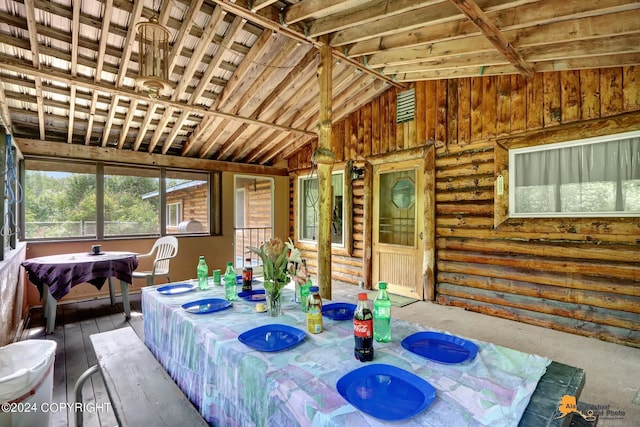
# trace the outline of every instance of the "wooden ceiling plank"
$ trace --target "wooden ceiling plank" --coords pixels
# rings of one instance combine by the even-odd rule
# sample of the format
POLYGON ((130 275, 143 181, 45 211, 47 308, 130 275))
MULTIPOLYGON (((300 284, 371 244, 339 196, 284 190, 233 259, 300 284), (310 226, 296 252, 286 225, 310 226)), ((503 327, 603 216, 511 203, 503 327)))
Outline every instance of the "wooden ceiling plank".
POLYGON ((139 151, 141 145, 145 135, 147 131, 152 118, 158 105, 157 103, 153 102, 150 106, 140 127, 137 134, 135 142, 133 147, 133 151, 139 151))
POLYGON ((361 4, 363 0, 304 0, 286 7, 284 13, 284 21, 289 25, 310 18, 318 19, 329 15, 341 13, 346 11, 361 4))
MULTIPOLYGON (((244 76, 248 71, 256 57, 266 48, 271 37, 271 33, 265 30, 258 38, 253 45, 251 49, 237 68, 220 95, 214 102, 209 109, 209 111, 217 111, 219 105, 222 105, 230 95, 238 84, 243 80, 244 76)), ((207 131, 208 127, 213 121, 211 120, 203 120, 203 124, 196 129, 193 134, 189 137, 190 145, 194 144, 201 139, 203 133, 207 131)))
MULTIPOLYGON (((74 78, 55 69, 37 70, 4 54, 0 54, 0 65, 6 69, 16 72, 28 74, 46 78, 68 84, 73 84, 90 89, 96 89, 109 94, 116 94, 132 99, 138 99, 139 101, 148 102, 148 98, 143 94, 124 88, 116 88, 112 85, 107 84, 100 82, 93 82, 85 78, 79 77, 74 78)), ((174 101, 164 98, 158 98, 154 103, 168 107, 173 107, 177 109, 186 109, 195 114, 200 114, 204 116, 216 116, 238 121, 252 123, 275 129, 302 134, 310 134, 310 132, 300 129, 292 129, 276 124, 234 115, 220 111, 210 110, 202 106, 190 105, 174 101)))
POLYGON ((220 106, 226 104, 229 98, 244 79, 246 75, 254 65, 258 58, 270 45, 271 39, 274 35, 269 31, 264 31, 259 37, 253 45, 230 79, 220 95, 212 107, 217 109, 220 106))
POLYGON ((154 152, 155 148, 157 145, 161 137, 164 132, 164 130, 172 116, 173 112, 173 108, 165 108, 164 112, 158 124, 152 137, 148 148, 148 152, 150 153, 154 152))
POLYGON ((453 5, 448 2, 441 2, 429 6, 377 20, 374 25, 355 26, 332 34, 330 38, 330 45, 339 47, 377 37, 399 33, 423 27, 427 21, 433 24, 459 20, 462 15, 453 5))
POLYGON ((308 32, 310 37, 315 37, 344 30, 348 28, 370 24, 376 21, 384 19, 389 19, 395 15, 404 13, 408 13, 446 1, 447 0, 398 0, 391 2, 387 0, 377 0, 364 3, 359 3, 354 8, 337 13, 315 20, 310 23, 308 32))
POLYGON ((2 78, 0 78, 0 119, 1 119, 7 134, 12 134, 13 124, 12 126, 12 121, 8 106, 4 88, 4 82, 2 78))
POLYGON ((123 50, 120 62, 119 72, 116 78, 116 86, 122 86, 128 69, 128 65, 130 60, 136 38, 136 24, 140 22, 140 20, 144 6, 144 0, 134 0, 134 2, 129 21, 129 29, 127 30, 127 34, 123 44, 123 50))
MULTIPOLYGON (((70 72, 72 76, 77 76, 78 54, 78 47, 80 31, 80 20, 82 0, 72 0, 72 9, 71 32, 72 36, 71 49, 71 65, 70 72)), ((69 110, 69 119, 67 135, 67 143, 73 143, 73 136, 75 116, 76 98, 76 89, 75 85, 70 85, 69 110)))
MULTIPOLYGON (((295 27, 290 24, 281 23, 278 15, 271 17, 262 15, 258 13, 252 13, 246 8, 247 0, 212 0, 217 4, 234 14, 242 16, 249 21, 260 25, 266 29, 279 32, 291 38, 298 40, 303 43, 312 42, 316 48, 320 48, 324 45, 326 45, 326 41, 309 39, 304 33, 304 29, 295 27)), ((404 89, 405 85, 397 83, 390 78, 370 69, 365 65, 353 59, 347 57, 342 51, 332 48, 332 54, 351 64, 353 66, 379 79, 383 80, 396 87, 404 89)), ((341 2, 345 5, 347 1, 356 3, 360 0, 344 0, 341 2)))
POLYGON ((289 61, 297 63, 300 58, 304 55, 305 50, 310 48, 307 46, 302 47, 296 40, 289 40, 264 69, 257 78, 251 80, 251 84, 248 89, 235 103, 235 107, 231 110, 225 109, 226 111, 247 116, 252 117, 260 104, 260 100, 267 96, 266 94, 271 93, 276 86, 284 77, 283 75, 296 65, 290 65, 289 61))
POLYGON ((177 58, 182 51, 192 27, 194 26, 196 16, 199 12, 204 0, 192 0, 188 7, 188 11, 182 20, 182 25, 179 30, 170 52, 168 63, 169 76, 171 74, 177 58))
POLYGON ((520 73, 526 77, 532 77, 535 72, 531 65, 526 62, 522 56, 509 42, 502 33, 473 0, 448 0, 451 2, 472 21, 489 40, 494 45, 496 49, 508 59, 520 73))
POLYGON ((215 154, 216 155, 216 159, 221 160, 233 161, 232 157, 234 152, 238 150, 241 146, 245 144, 247 140, 246 135, 243 139, 242 135, 251 127, 247 124, 240 124, 233 132, 229 137, 225 138, 225 141, 221 143, 218 149, 215 154))
MULTIPOLYGON (((319 54, 317 50, 313 49, 308 52, 303 59, 296 64, 296 65, 269 95, 265 98, 252 115, 255 118, 259 118, 266 120, 275 119, 281 110, 279 107, 275 108, 276 102, 278 98, 289 99, 284 95, 286 91, 294 85, 303 74, 308 74, 315 73, 317 67, 317 63, 319 59, 319 54)), ((296 91, 295 86, 292 90, 296 91)))
POLYGON ((90 145, 90 140, 92 133, 93 124, 95 117, 96 104, 98 96, 98 92, 94 90, 93 93, 92 100, 90 106, 90 110, 88 122, 87 129, 85 136, 85 145, 90 145))
POLYGON ((256 12, 269 6, 270 6, 278 1, 279 0, 253 0, 251 7, 251 11, 255 13, 256 12))
POLYGON ((227 12, 218 7, 210 18, 205 28, 203 36, 199 41, 197 46, 194 50, 194 54, 189 61, 186 68, 175 89, 172 95, 172 100, 176 100, 179 95, 183 92, 185 87, 189 85, 198 66, 205 55, 207 49, 216 33, 217 29, 227 12))
POLYGON ((164 143, 162 147, 162 154, 166 154, 172 145, 178 134, 182 128, 183 124, 187 120, 189 116, 189 112, 183 110, 181 113, 179 118, 175 121, 174 125, 164 143))
POLYGON ((232 23, 227 29, 223 38, 212 58, 204 74, 200 79, 198 84, 189 99, 189 104, 194 104, 204 91, 211 80, 214 74, 221 63, 226 50, 228 50, 233 43, 238 34, 242 29, 246 21, 240 17, 236 17, 232 23))
POLYGON ((218 121, 216 126, 212 133, 210 133, 214 136, 210 138, 203 144, 198 153, 198 158, 207 158, 208 154, 216 148, 216 143, 220 137, 228 133, 227 128, 231 123, 228 119, 223 119, 218 121))
POLYGON ((127 135, 136 111, 139 101, 136 99, 132 99, 124 121, 122 127, 118 141, 118 146, 117 144, 118 149, 122 149, 126 140, 127 135))
MULTIPOLYGON (((37 23, 35 15, 35 9, 33 0, 25 0, 25 8, 27 25, 31 50, 32 63, 35 68, 40 68, 40 56, 37 29, 37 23)), ((37 101, 38 118, 40 139, 45 140, 44 112, 42 90, 42 83, 40 77, 34 77, 37 101)))
POLYGON ((223 118, 219 117, 205 117, 196 127, 192 133, 187 139, 187 141, 183 144, 182 151, 182 156, 189 155, 197 150, 195 149, 201 147, 211 134, 212 130, 216 128, 217 124, 224 120, 223 118), (198 135, 199 135, 197 139, 192 136, 199 130, 198 135), (203 126, 206 129, 202 130, 203 126))

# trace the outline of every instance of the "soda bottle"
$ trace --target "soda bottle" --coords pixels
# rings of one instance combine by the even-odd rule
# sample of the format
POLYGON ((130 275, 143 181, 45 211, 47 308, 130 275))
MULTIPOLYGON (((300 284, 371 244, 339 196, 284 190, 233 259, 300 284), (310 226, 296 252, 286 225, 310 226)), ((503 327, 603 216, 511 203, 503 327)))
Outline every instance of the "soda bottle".
POLYGON ((319 286, 310 286, 310 294, 308 295, 306 304, 307 308, 306 321, 307 319, 307 328, 310 333, 316 334, 322 332, 323 328, 322 309, 322 301, 319 293, 319 286))
POLYGON ((385 282, 379 282, 378 286, 379 288, 378 293, 374 301, 373 320, 374 339, 379 342, 389 342, 391 338, 390 322, 391 318, 391 303, 386 289, 388 284, 385 282))
POLYGON ((367 300, 367 293, 358 293, 358 301, 353 320, 354 326, 354 331, 355 347, 354 352, 355 358, 361 361, 361 362, 372 361, 374 357, 373 338, 373 316, 371 311, 368 307, 367 300))
POLYGON ((307 278, 307 279, 306 283, 300 286, 301 308, 302 311, 305 312, 307 311, 307 299, 310 294, 310 289, 313 285, 311 278, 307 278))
POLYGON ((242 292, 248 292, 252 291, 252 271, 251 262, 250 258, 246 258, 245 265, 242 272, 242 292))
POLYGON ((199 256, 199 261, 197 267, 197 281, 199 290, 208 290, 208 267, 205 261, 204 256, 199 256))
POLYGON ((234 270, 232 262, 228 262, 227 267, 224 278, 225 282, 225 299, 229 301, 233 301, 237 299, 236 278, 235 270, 234 270))

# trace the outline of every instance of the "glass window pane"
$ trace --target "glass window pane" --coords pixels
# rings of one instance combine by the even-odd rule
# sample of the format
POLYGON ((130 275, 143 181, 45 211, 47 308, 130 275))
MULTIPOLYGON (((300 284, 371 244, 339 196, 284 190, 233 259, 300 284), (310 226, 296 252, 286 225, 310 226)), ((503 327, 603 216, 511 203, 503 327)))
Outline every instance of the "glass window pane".
POLYGON ((179 171, 172 171, 170 170, 166 172, 166 202, 167 206, 176 206, 172 213, 173 219, 167 214, 167 234, 194 233, 209 233, 209 193, 208 174, 204 173, 179 171))
POLYGON ((379 182, 380 187, 378 200, 379 216, 379 233, 378 238, 380 243, 401 245, 413 247, 416 241, 415 174, 415 170, 408 170, 395 172, 380 173, 379 182))
POLYGON ((159 171, 140 168, 132 168, 109 166, 104 166, 104 231, 105 237, 132 235, 147 235, 152 234, 156 235, 160 233, 159 210, 159 171))
MULTIPOLYGON (((317 241, 319 206, 318 201, 319 195, 318 178, 301 178, 299 182, 300 217, 299 220, 299 239, 309 241, 317 241)), ((344 174, 340 172, 332 175, 332 214, 331 233, 332 243, 338 245, 344 245, 344 203, 343 199, 344 191, 344 174)))
POLYGON ((511 150, 509 163, 511 198, 509 207, 511 215, 516 217, 571 216, 635 216, 640 214, 640 196, 637 183, 640 182, 640 131, 628 133, 511 150))
POLYGON ((25 181, 24 190, 25 212, 25 223, 24 227, 26 239, 60 238, 96 238, 96 165, 85 163, 71 163, 26 159, 25 164, 25 181))

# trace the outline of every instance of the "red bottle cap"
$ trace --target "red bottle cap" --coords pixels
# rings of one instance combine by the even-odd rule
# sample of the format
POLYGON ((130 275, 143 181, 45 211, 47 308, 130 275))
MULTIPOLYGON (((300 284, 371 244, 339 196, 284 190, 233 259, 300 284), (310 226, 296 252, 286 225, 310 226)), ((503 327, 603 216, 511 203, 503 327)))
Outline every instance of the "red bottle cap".
POLYGON ((358 300, 362 300, 366 301, 368 298, 368 297, 367 293, 359 293, 358 296, 358 300))

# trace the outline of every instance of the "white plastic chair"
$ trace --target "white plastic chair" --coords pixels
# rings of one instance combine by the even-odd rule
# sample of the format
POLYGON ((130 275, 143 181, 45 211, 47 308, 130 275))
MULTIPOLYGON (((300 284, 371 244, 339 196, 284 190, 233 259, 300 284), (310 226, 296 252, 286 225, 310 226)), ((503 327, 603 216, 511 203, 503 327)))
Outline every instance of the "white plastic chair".
POLYGON ((172 236, 167 236, 157 239, 149 253, 136 256, 139 260, 152 257, 155 251, 155 257, 151 271, 133 271, 133 278, 145 278, 147 287, 148 286, 154 285, 156 277, 166 277, 168 282, 171 282, 169 275, 169 269, 170 259, 176 257, 178 250, 178 241, 176 237, 172 236))

